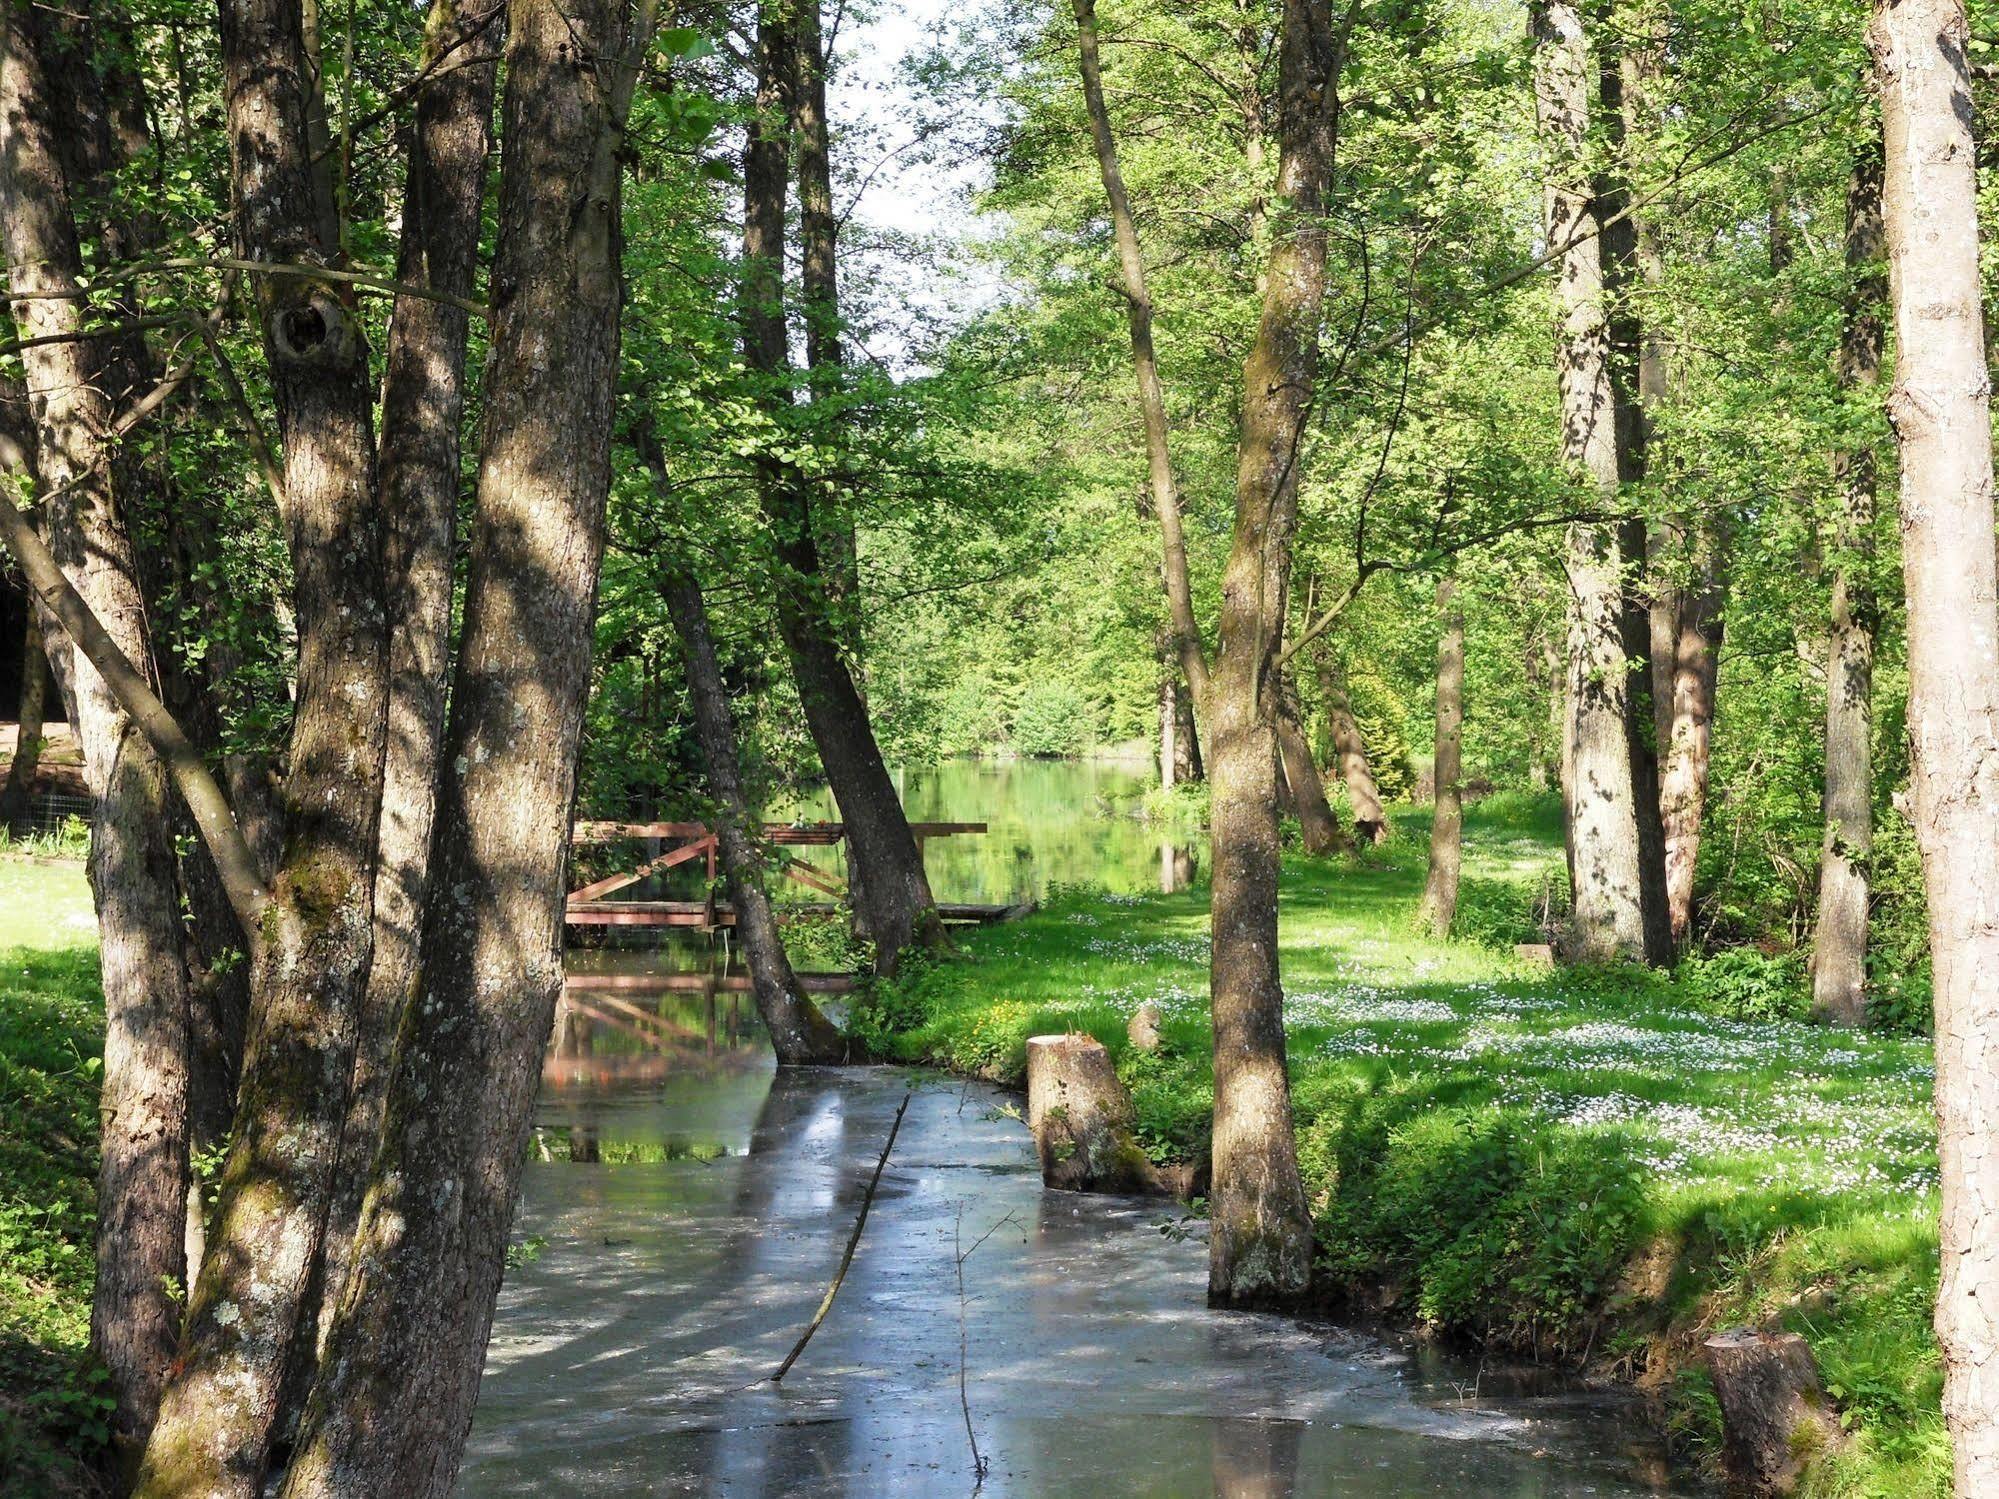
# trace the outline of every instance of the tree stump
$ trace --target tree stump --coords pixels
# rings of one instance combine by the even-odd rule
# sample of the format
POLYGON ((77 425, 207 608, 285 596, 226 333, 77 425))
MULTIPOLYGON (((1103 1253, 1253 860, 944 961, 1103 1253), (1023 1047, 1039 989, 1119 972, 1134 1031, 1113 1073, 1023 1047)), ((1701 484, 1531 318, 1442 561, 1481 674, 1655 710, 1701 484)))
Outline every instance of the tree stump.
POLYGON ((1793 1333, 1766 1333, 1742 1327, 1708 1338, 1703 1346, 1723 1418, 1723 1458, 1730 1492, 1748 1495, 1779 1495, 1793 1493, 1804 1459, 1844 1445, 1845 1435, 1823 1387, 1818 1367, 1805 1338, 1793 1333))
POLYGON ((1130 1095, 1117 1078, 1108 1049, 1088 1034, 1033 1037, 1027 1041, 1029 1098, 1028 1123, 1036 1144, 1045 1186, 1062 1190, 1153 1195, 1162 1190, 1157 1173, 1134 1136, 1135 1113, 1130 1095))
POLYGON ((1127 1034, 1129 1042, 1135 1049, 1145 1052, 1156 1052, 1161 1044, 1160 1023, 1163 1015, 1160 1007, 1155 1001, 1145 1001, 1136 1008, 1128 1023, 1127 1034))

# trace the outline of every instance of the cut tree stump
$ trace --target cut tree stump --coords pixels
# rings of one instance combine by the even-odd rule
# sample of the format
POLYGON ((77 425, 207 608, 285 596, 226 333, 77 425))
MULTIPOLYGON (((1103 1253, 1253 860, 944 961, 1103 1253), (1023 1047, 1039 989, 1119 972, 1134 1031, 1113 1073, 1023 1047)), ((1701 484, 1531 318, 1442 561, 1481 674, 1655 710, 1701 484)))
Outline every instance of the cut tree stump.
POLYGON ((1846 1435, 1824 1390, 1818 1366, 1804 1337, 1791 1332, 1768 1333, 1741 1327, 1709 1337, 1703 1347, 1723 1418, 1723 1457, 1730 1493, 1759 1496, 1792 1494, 1805 1458, 1844 1446, 1846 1435))
POLYGON ((1147 1000, 1139 1005, 1128 1022, 1127 1035, 1129 1042, 1135 1049, 1145 1052, 1156 1052, 1161 1044, 1160 1024, 1162 1017, 1161 1007, 1155 1002, 1147 1000))
POLYGON ((1164 1190, 1158 1174, 1134 1137, 1135 1113, 1130 1095, 1116 1076, 1110 1054, 1101 1042, 1085 1034, 1039 1036, 1028 1039, 1028 1123, 1034 1138, 1045 1186, 1063 1190, 1128 1194, 1158 1194, 1164 1190))

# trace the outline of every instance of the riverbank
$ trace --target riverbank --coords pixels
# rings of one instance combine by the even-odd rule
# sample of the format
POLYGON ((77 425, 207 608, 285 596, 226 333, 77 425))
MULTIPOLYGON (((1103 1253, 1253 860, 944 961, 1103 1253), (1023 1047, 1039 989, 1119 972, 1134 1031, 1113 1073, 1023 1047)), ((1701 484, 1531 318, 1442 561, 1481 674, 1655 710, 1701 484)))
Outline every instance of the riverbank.
MULTIPOLYGON (((1930 1046, 1921 1039, 1833 1031, 1774 1016, 1795 1010, 1795 968, 1750 957, 1690 966, 1674 979, 1638 973, 1546 973, 1515 959, 1510 946, 1561 855, 1553 806, 1497 797, 1469 811, 1464 927, 1484 940, 1431 941, 1412 928, 1423 877, 1424 829, 1410 814, 1387 847, 1335 861, 1286 859, 1281 937, 1300 1156, 1316 1215, 1328 1299, 1413 1321, 1442 1335, 1576 1366, 1654 1393, 1671 1432, 1698 1465, 1712 1461, 1719 1424, 1698 1351, 1711 1329, 1747 1322, 1787 1326, 1808 1338, 1855 1434, 1846 1454, 1817 1463, 1806 1492, 1832 1496, 1947 1493, 1947 1445, 1938 1408, 1941 1372, 1928 1318, 1937 1272, 1930 1046)), ((1212 1106, 1206 1002, 1206 888, 1167 895, 1122 897, 1062 890, 1029 920, 964 936, 961 957, 878 993, 858 1019, 889 1054, 1020 1085, 1028 1035, 1079 1029, 1111 1046, 1136 1101, 1145 1146, 1163 1161, 1202 1149, 1212 1106), (1146 1000, 1165 1011, 1163 1050, 1141 1055, 1124 1038, 1129 1015, 1146 1000)))

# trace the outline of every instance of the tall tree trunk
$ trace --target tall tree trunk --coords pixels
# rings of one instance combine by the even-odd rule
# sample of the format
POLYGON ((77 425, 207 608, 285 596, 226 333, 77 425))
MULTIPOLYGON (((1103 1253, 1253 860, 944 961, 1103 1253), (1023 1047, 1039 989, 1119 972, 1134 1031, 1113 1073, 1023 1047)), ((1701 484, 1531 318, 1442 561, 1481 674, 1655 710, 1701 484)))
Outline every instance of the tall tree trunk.
MULTIPOLYGON (((826 93, 826 59, 819 0, 796 0, 791 12, 793 76, 788 94, 791 127, 795 138, 806 362, 812 405, 827 407, 819 435, 822 445, 837 446, 842 420, 844 353, 841 336, 838 278, 838 225, 831 185, 830 129, 826 93)), ((821 558, 828 616, 859 685, 864 663, 863 606, 854 514, 838 482, 822 485, 811 515, 821 558)))
POLYGON ((1301 825, 1301 835, 1307 853, 1322 857, 1345 848, 1345 841, 1330 807, 1303 728, 1295 690, 1287 678, 1281 683, 1276 727, 1282 775, 1301 825))
POLYGON ((432 888, 425 907, 419 992, 406 1013, 378 1156, 346 1281, 282 1493, 289 1499, 379 1494, 438 1499, 451 1493, 474 1405, 522 1169, 540 1065, 561 986, 564 880, 602 550, 618 357, 620 160, 625 115, 652 27, 649 4, 628 21, 621 0, 517 0, 510 13, 492 332, 485 384, 485 425, 461 647, 440 784, 432 888))
MULTIPOLYGON (((1622 553, 1617 527, 1608 522, 1575 522, 1568 530, 1564 562, 1570 586, 1566 786, 1568 853, 1574 898, 1570 956, 1584 962, 1651 958, 1644 895, 1644 867, 1630 733, 1632 710, 1622 553)), ((1561 321, 1555 347, 1562 394, 1564 459, 1608 511, 1617 508, 1621 479, 1618 422, 1596 198, 1584 157, 1595 77, 1579 9, 1568 0, 1537 0, 1532 10, 1537 114, 1551 166, 1547 200, 1548 243, 1567 247, 1559 261, 1561 321)))
POLYGON ((1670 676, 1672 694, 1668 756, 1660 776, 1659 801, 1664 833, 1665 893, 1671 951, 1683 950, 1691 931, 1695 877, 1706 806, 1727 571, 1727 533, 1724 518, 1707 515, 1697 520, 1692 531, 1692 577, 1678 608, 1670 676))
POLYGON ((21 690, 17 710, 17 732, 15 746, 4 785, 0 785, 0 831, 9 828, 26 813, 28 799, 37 776, 43 737, 48 666, 38 608, 31 599, 27 604, 21 664, 21 690))
POLYGON ((696 730, 708 768, 721 861, 758 1009, 769 1032, 780 1066, 843 1062, 847 1047, 841 1034, 801 990, 780 938, 778 924, 763 879, 763 859, 750 809, 739 780, 735 724, 714 649, 701 590, 692 578, 682 574, 668 578, 662 587, 686 660, 696 730))
POLYGON ((1278 948, 1277 726, 1282 693, 1277 657, 1284 629, 1296 512, 1299 451, 1316 384, 1326 268, 1324 201, 1336 142, 1339 44, 1326 0, 1284 0, 1279 56, 1281 221, 1275 223, 1260 326, 1245 366, 1234 532, 1223 578, 1218 654, 1207 697, 1212 795, 1212 962, 1214 1111, 1209 1300, 1219 1305, 1284 1303, 1307 1293, 1312 1269, 1312 1223, 1298 1168, 1290 1106, 1278 948))
POLYGON ((1331 650, 1320 649, 1317 667, 1336 762, 1345 788, 1357 843, 1379 844, 1387 838, 1390 830, 1367 755, 1365 742, 1354 717, 1346 691, 1343 670, 1331 650))
MULTIPOLYGON (((307 1312, 318 1275, 369 968, 388 693, 388 643, 367 347, 362 322, 337 286, 301 276, 252 277, 283 450, 283 518, 292 557, 299 668, 284 801, 288 837, 252 967, 251 1005, 232 1147, 224 1165, 212 1244, 189 1300, 178 1373, 166 1391, 139 1482, 141 1495, 255 1496, 280 1452, 290 1414, 282 1397, 298 1339, 313 1336, 307 1312)), ((327 241, 306 120, 314 104, 297 0, 227 0, 220 9, 222 66, 239 257, 252 261, 333 264, 341 247, 327 241)))
POLYGON ((1999 1226, 1999 1145, 1993 1122, 1999 1114, 1999 927, 1990 914, 1999 898, 1999 795, 1993 746, 1999 743, 1999 580, 1995 580, 1993 472, 1982 308, 1971 80, 1965 55, 1969 26, 1960 0, 1885 0, 1876 6, 1868 38, 1878 69, 1885 147, 1883 204, 1895 325, 1896 383, 1888 404, 1901 454, 1900 518, 1907 604, 1914 820, 1923 864, 1934 975, 1937 1109, 1940 1124, 1941 1276, 1936 1322, 1945 1364, 1944 1411, 1952 1440, 1957 1495, 1964 1499, 1999 1492, 1999 1226))
MULTIPOLYGON (((876 945, 878 969, 891 975, 906 947, 939 945, 944 937, 918 847, 885 764, 830 616, 807 484, 793 468, 773 456, 759 464, 758 487, 778 563, 777 612, 807 723, 846 828, 857 928, 876 945)), ((743 341, 747 365, 763 383, 764 408, 783 427, 796 419, 788 389, 790 369, 783 292, 783 236, 788 177, 783 105, 795 71, 790 60, 795 43, 780 5, 771 0, 758 9, 758 118, 748 126, 744 158, 745 202, 742 284, 743 341)))
POLYGON ((1443 626, 1438 647, 1435 708, 1434 807, 1426 885, 1418 917, 1439 937, 1447 936, 1455 916, 1462 862, 1462 745, 1464 666, 1464 624, 1462 608, 1455 599, 1455 580, 1447 574, 1437 582, 1437 603, 1443 626))
MULTIPOLYGON (((128 1456, 153 1422, 173 1352, 185 1275, 189 983, 181 940, 165 770, 89 660, 78 653, 70 663, 80 744, 95 805, 89 874, 99 920, 101 974, 106 1014, 92 1347, 109 1371, 114 1444, 128 1456)), ((51 87, 50 21, 12 6, 0 18, 0 218, 17 330, 25 337, 66 340, 23 349, 23 371, 36 425, 36 472, 45 491, 59 496, 47 508, 51 543, 76 589, 130 661, 149 662, 152 653, 119 486, 129 472, 114 450, 112 392, 125 386, 120 355, 105 340, 81 338, 83 304, 72 295, 82 268, 62 136, 78 133, 77 107, 102 106, 101 90, 51 87)))
MULTIPOLYGON (((399 1017, 415 984, 434 812, 448 660, 468 328, 467 312, 445 301, 406 292, 398 297, 388 331, 378 480, 384 521, 383 576, 390 616, 389 705, 373 916, 373 953, 341 1149, 341 1168, 326 1231, 321 1329, 338 1301, 351 1239, 377 1143, 399 1017)), ((477 58, 494 51, 503 32, 496 26, 491 41, 473 35, 490 21, 484 0, 434 0, 426 28, 426 66, 449 56, 458 64, 431 77, 417 96, 396 277, 407 284, 467 299, 475 287, 497 64, 477 58)))
MULTIPOLYGON (((1874 449, 1864 442, 1836 455, 1833 468, 1843 502, 1836 529, 1827 684, 1823 849, 1812 970, 1815 1013, 1836 1024, 1858 1025, 1865 1021, 1865 976, 1872 821, 1871 701, 1876 614, 1871 578, 1876 477, 1874 449)), ((1849 278, 1838 364, 1840 387, 1854 400, 1871 400, 1879 384, 1887 290, 1883 253, 1881 146, 1874 140, 1856 159, 1847 197, 1846 261, 1849 278)))
POLYGON ((1161 789, 1170 791, 1179 780, 1179 682, 1170 662, 1159 684, 1159 772, 1161 789))
POLYGON ((1104 97, 1093 0, 1072 0, 1078 29, 1081 77, 1094 145, 1108 202, 1127 311, 1133 365, 1144 423, 1150 488, 1163 543, 1162 573, 1168 602, 1172 649, 1192 694, 1196 723, 1207 718, 1208 663, 1193 605, 1180 499, 1170 455, 1165 403, 1153 345, 1152 310, 1141 249, 1104 97))

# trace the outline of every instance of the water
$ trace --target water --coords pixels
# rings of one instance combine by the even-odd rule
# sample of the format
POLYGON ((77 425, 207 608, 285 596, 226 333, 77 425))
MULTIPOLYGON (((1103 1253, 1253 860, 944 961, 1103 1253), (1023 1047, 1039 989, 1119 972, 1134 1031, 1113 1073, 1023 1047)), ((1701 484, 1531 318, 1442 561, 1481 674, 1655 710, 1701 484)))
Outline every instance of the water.
POLYGON ((1202 1226, 1166 1203, 1043 1192, 1015 1102, 991 1087, 890 1069, 775 1071, 742 997, 677 994, 628 1000, 655 1021, 564 1018, 549 1060, 516 1238, 524 1248, 503 1293, 460 1492, 471 1495, 967 1495, 975 1487, 965 1413, 990 1468, 982 1493, 993 1496, 1353 1495, 1619 1496, 1670 1492, 1630 1410, 1565 1393, 1499 1398, 1500 1374, 1416 1360, 1375 1337, 1295 1320, 1207 1310, 1202 1226), (767 1379, 808 1321, 833 1274, 899 1100, 915 1092, 851 1271, 829 1318, 780 1388, 767 1379))
MULTIPOLYGON (((898 787, 912 822, 987 822, 987 833, 934 838, 926 843, 926 864, 935 896, 942 901, 1005 904, 1045 897, 1053 884, 1093 884, 1119 894, 1176 889, 1188 885, 1205 850, 1143 822, 1135 815, 1145 794, 1157 783, 1155 773, 1144 764, 1037 760, 990 761, 965 759, 896 771, 898 787)), ((830 798, 822 793, 783 813, 817 821, 838 817, 830 798)), ((837 868, 832 851, 812 850, 817 867, 837 868)))
MULTIPOLYGON (((1622 1496, 1672 1493, 1661 1456, 1628 1406, 1411 1354, 1370 1335, 1294 1320, 1207 1310, 1203 1226, 1166 1203, 1043 1192, 1016 1100, 986 1085, 886 1069, 775 1071, 748 997, 705 986, 699 957, 680 944, 663 952, 578 952, 548 1060, 516 1238, 460 1489, 466 1495, 965 1496, 976 1489, 971 1440, 990 1466, 979 1493, 992 1496, 1418 1496, 1622 1496), (829 1318, 781 1387, 768 1382, 832 1278, 898 1102, 916 1090, 850 1273, 829 1318)), ((1128 816, 1149 782, 1137 767, 957 763, 906 775, 902 789, 916 821, 989 821, 988 836, 933 840, 928 864, 940 899, 1000 903, 1041 896, 1057 881, 1134 891, 1183 885, 1193 855, 1128 816)))

